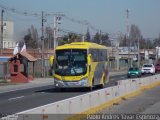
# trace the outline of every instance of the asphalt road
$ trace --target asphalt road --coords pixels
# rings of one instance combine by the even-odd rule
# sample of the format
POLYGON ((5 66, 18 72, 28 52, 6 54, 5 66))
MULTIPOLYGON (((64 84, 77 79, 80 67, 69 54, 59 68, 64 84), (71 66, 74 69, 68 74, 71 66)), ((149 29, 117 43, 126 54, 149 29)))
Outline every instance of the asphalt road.
MULTIPOLYGON (((58 101, 62 100, 79 95, 80 95, 90 92, 82 89, 69 89, 66 91, 60 91, 52 86, 54 85, 48 85, 50 86, 46 86, 33 88, 23 90, 11 91, 13 92, 0 93, 0 114, 4 114, 7 115, 12 114, 26 110, 40 106, 58 101)), ((111 77, 110 80, 110 82, 104 87, 114 86, 117 80, 123 80, 127 79, 127 75, 123 75, 125 74, 121 75, 116 75, 111 77)), ((95 88, 92 90, 96 90, 99 88, 95 88)))

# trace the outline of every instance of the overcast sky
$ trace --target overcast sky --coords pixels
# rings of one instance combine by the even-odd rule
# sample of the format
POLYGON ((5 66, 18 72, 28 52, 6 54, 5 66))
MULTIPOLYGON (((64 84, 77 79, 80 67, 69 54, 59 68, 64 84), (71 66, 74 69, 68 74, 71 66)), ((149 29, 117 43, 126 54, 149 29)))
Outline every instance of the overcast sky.
MULTIPOLYGON (((27 16, 20 14, 16 13, 10 11, 9 8, 13 8, 19 11, 29 13, 36 13, 41 14, 41 11, 43 11, 47 14, 58 12, 60 12, 71 18, 82 21, 86 20, 96 28, 108 33, 113 34, 120 32, 124 34, 126 33, 126 9, 129 9, 129 24, 136 24, 140 29, 142 33, 145 38, 155 38, 159 36, 160 30, 160 13, 159 15, 160 7, 160 0, 0 0, 0 4, 6 7, 4 15, 4 20, 10 20, 14 21, 15 25, 15 31, 16 36, 23 36, 28 28, 32 25, 38 28, 39 32, 41 29, 41 17, 27 16)), ((74 32, 82 33, 82 25, 69 21, 66 18, 62 18, 60 27, 67 30, 76 31, 74 32)), ((53 16, 47 16, 45 26, 49 26, 53 27, 53 16)), ((90 30, 93 35, 95 30, 90 30)), ((86 30, 85 26, 83 30, 86 30)))

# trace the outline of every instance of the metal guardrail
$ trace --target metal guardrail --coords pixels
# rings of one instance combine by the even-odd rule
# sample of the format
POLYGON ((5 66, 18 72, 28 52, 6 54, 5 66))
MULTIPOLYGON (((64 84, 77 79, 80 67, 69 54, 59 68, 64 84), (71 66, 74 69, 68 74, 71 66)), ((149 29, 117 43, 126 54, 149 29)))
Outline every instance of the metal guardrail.
POLYGON ((10 77, 9 64, 8 62, 0 62, 0 79, 5 80, 6 80, 10 77))

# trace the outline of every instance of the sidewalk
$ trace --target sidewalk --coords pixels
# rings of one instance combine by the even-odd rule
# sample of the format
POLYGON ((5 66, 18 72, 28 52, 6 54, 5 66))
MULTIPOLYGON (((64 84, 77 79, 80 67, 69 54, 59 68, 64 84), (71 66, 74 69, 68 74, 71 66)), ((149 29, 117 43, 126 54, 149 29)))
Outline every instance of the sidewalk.
POLYGON ((39 87, 50 85, 54 85, 54 81, 53 78, 35 78, 34 80, 29 82, 30 83, 22 83, 15 85, 0 86, 0 93, 13 91, 26 89, 30 88, 39 87))
MULTIPOLYGON (((0 86, 0 93, 8 92, 13 91, 26 89, 30 88, 39 87, 50 85, 54 85, 54 81, 53 78, 35 78, 34 80, 29 82, 30 83, 25 83, 14 85, 0 86)), ((119 75, 124 74, 127 72, 125 71, 119 71, 117 72, 110 72, 110 76, 119 75)))
POLYGON ((159 114, 160 112, 160 94, 159 96, 160 90, 160 86, 157 86, 157 87, 150 89, 144 91, 144 92, 137 96, 131 98, 125 99, 120 102, 117 104, 113 105, 108 108, 104 109, 103 110, 98 112, 98 113, 103 114, 129 114, 127 115, 132 114, 159 114))

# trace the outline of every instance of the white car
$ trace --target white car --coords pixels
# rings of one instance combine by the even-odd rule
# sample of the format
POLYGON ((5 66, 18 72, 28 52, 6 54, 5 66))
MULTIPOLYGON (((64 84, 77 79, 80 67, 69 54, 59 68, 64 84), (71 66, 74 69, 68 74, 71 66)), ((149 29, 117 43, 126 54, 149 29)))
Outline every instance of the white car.
POLYGON ((142 66, 141 73, 144 74, 155 74, 155 66, 152 64, 145 64, 142 66))

